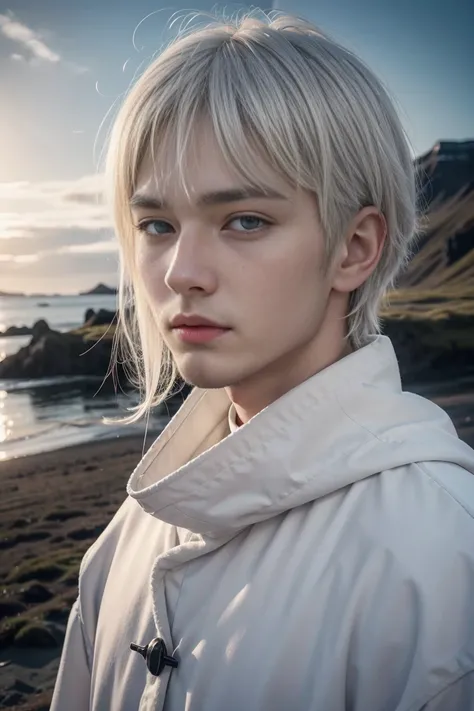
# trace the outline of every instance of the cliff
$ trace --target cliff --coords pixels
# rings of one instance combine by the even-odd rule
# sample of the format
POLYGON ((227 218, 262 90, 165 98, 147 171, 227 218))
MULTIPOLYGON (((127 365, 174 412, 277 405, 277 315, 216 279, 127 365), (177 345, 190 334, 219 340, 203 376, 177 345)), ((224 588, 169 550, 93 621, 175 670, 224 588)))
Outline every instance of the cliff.
POLYGON ((397 289, 390 293, 382 309, 384 332, 392 338, 400 363, 404 382, 437 379, 474 371, 474 141, 441 141, 429 152, 415 161, 421 185, 420 205, 426 212, 422 225, 425 231, 406 270, 399 280, 397 289))

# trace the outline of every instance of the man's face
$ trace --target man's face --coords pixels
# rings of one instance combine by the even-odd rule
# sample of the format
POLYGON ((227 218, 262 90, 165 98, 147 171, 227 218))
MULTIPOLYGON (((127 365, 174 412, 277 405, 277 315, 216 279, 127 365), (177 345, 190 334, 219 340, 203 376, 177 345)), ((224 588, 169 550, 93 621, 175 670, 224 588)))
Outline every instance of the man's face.
POLYGON ((194 145, 194 153, 187 165, 187 176, 192 192, 190 201, 173 173, 164 187, 154 170, 150 156, 145 160, 138 176, 137 191, 166 202, 166 209, 133 207, 134 225, 150 220, 145 232, 136 233, 138 269, 152 307, 156 309, 162 337, 172 354, 181 375, 187 382, 202 388, 239 387, 246 383, 259 382, 263 374, 278 380, 280 391, 285 392, 284 379, 294 379, 298 363, 306 360, 323 323, 331 290, 329 275, 323 273, 324 243, 314 198, 308 193, 294 190, 272 172, 264 173, 267 183, 282 197, 278 198, 258 197, 220 204, 197 205, 198 197, 205 193, 242 187, 242 183, 229 171, 210 133, 203 131, 194 145), (205 343, 185 343, 170 326, 170 320, 179 313, 200 315, 229 328, 224 334, 205 343))

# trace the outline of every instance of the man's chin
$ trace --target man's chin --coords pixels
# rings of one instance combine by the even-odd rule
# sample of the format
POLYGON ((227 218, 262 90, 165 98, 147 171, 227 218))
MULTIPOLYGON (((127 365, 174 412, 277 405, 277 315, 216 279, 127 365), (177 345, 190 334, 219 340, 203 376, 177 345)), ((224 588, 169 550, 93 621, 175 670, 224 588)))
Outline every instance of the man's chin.
POLYGON ((214 374, 201 374, 203 373, 195 374, 189 373, 185 371, 180 371, 181 376, 185 382, 193 387, 197 387, 201 389, 220 389, 229 385, 228 379, 224 377, 219 377, 214 374))
POLYGON ((210 367, 204 367, 200 364, 188 362, 178 362, 176 364, 181 377, 189 385, 203 389, 221 389, 225 387, 229 387, 241 381, 242 377, 242 373, 238 370, 230 367, 224 368, 220 368, 210 365, 210 367))

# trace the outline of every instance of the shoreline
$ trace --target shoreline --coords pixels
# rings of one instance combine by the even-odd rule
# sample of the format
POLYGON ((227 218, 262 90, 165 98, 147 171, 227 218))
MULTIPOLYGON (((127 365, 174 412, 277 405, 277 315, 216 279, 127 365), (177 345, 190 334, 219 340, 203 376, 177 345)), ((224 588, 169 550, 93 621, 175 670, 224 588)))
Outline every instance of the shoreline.
MULTIPOLYGON (((47 439, 38 442, 39 449, 17 453, 8 454, 5 449, 0 452, 0 475, 1 477, 2 465, 13 461, 22 460, 33 457, 40 457, 47 454, 51 454, 68 449, 75 448, 88 447, 101 444, 110 444, 117 441, 121 442, 125 440, 140 440, 147 448, 150 443, 156 439, 164 427, 166 423, 160 426, 149 427, 146 433, 144 426, 142 433, 137 430, 125 432, 126 427, 131 428, 132 426, 125 426, 122 434, 117 434, 117 427, 112 430, 110 434, 105 431, 99 431, 94 434, 83 432, 82 437, 78 436, 77 441, 66 441, 62 443, 57 440, 53 440, 48 443, 47 439)), ((2 446, 8 446, 9 442, 5 441, 2 446)))
MULTIPOLYGON (((72 443, 49 450, 45 450, 40 452, 28 453, 11 458, 0 460, 0 472, 5 467, 9 468, 16 463, 19 470, 34 460, 42 470, 46 466, 61 465, 63 459, 67 460, 67 464, 72 464, 69 460, 77 455, 79 464, 85 458, 92 459, 102 454, 107 458, 113 456, 110 451, 111 445, 115 443, 118 451, 128 450, 132 448, 134 452, 138 450, 138 444, 143 446, 144 434, 130 433, 122 436, 102 437, 77 443, 72 443)), ((155 440, 159 432, 153 434, 155 440)), ((147 446, 151 445, 150 441, 147 446)))

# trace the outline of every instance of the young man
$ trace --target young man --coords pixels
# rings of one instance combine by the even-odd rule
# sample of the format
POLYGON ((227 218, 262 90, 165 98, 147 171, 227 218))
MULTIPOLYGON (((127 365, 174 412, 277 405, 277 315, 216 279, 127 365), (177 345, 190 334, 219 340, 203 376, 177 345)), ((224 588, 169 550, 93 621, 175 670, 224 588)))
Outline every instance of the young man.
POLYGON ((474 453, 458 438, 449 416, 429 401, 402 391, 396 356, 389 340, 378 333, 377 307, 406 260, 416 226, 416 191, 410 150, 391 101, 378 79, 355 57, 301 18, 282 16, 265 23, 248 16, 235 23, 218 23, 180 37, 159 56, 132 88, 115 121, 108 154, 109 189, 120 246, 122 328, 143 385, 143 402, 126 421, 136 420, 167 396, 178 372, 195 389, 131 475, 124 504, 82 560, 78 597, 70 617, 51 711, 183 711, 467 711, 474 708, 474 453))

